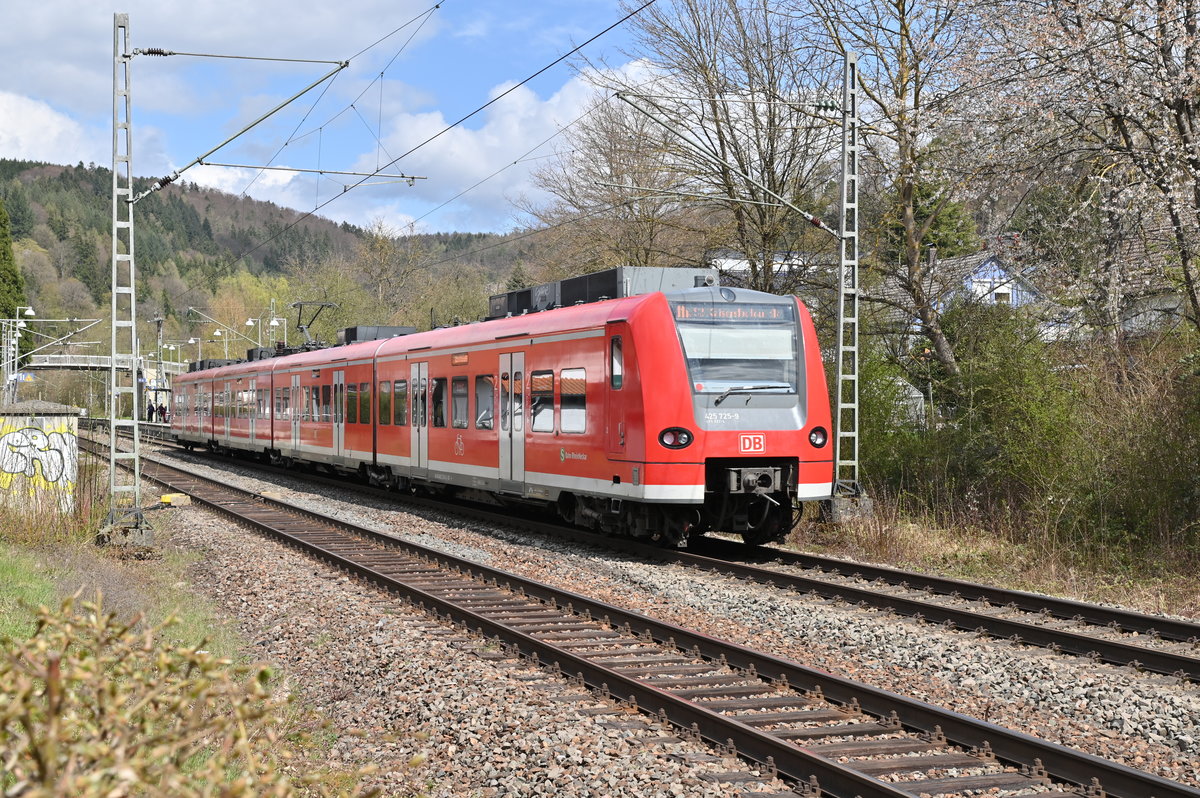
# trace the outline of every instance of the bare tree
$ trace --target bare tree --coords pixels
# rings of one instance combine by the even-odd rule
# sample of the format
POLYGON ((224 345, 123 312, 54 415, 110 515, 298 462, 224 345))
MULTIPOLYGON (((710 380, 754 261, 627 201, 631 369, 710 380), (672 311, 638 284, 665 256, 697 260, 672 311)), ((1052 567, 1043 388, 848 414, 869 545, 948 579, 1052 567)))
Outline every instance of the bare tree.
POLYGON ((668 134, 645 117, 610 98, 598 99, 590 112, 564 134, 565 145, 556 159, 534 172, 534 183, 554 198, 544 205, 525 204, 524 210, 546 228, 563 228, 554 235, 539 236, 539 246, 558 261, 559 270, 547 265, 538 271, 546 279, 555 279, 575 272, 618 266, 668 266, 701 264, 713 238, 712 216, 678 193, 686 188, 686 180, 673 163, 666 141, 668 134))
POLYGON ((412 286, 415 277, 422 272, 421 260, 425 253, 415 237, 401 237, 397 230, 386 224, 382 218, 376 218, 369 226, 362 241, 357 248, 353 262, 353 268, 364 289, 370 292, 381 306, 393 306, 401 301, 404 291, 412 286))
POLYGON ((1005 121, 980 117, 971 105, 979 100, 970 74, 962 67, 980 48, 969 4, 958 0, 833 0, 822 2, 803 0, 789 7, 793 19, 809 31, 812 57, 827 49, 839 55, 858 53, 866 186, 874 187, 875 196, 865 198, 864 206, 876 209, 878 230, 891 231, 892 241, 864 257, 864 266, 876 272, 874 298, 888 304, 916 324, 943 370, 953 379, 961 372, 952 346, 941 326, 941 314, 950 286, 937 272, 938 260, 926 256, 938 230, 995 170, 996 152, 1005 145, 1005 121))
POLYGON ((778 15, 767 0, 677 0, 646 8, 633 22, 638 55, 656 78, 644 84, 614 78, 613 73, 596 73, 605 88, 654 103, 673 130, 684 134, 695 146, 686 145, 679 136, 661 138, 678 192, 700 195, 696 201, 718 212, 725 226, 724 246, 737 251, 748 264, 748 285, 761 290, 789 289, 777 283, 781 251, 788 250, 808 224, 777 198, 802 201, 818 194, 832 180, 837 128, 828 121, 814 123, 812 103, 833 97, 836 77, 794 54, 802 47, 797 27, 778 15))
MULTIPOLYGON (((1109 213, 1123 206, 1136 208, 1143 222, 1141 243, 1144 262, 1154 265, 1160 285, 1177 280, 1184 293, 1191 323, 1200 331, 1200 94, 1196 90, 1196 77, 1200 72, 1200 7, 1192 0, 1074 0, 1069 2, 1014 0, 1006 5, 1006 18, 1017 23, 1001 27, 1007 51, 1014 54, 1006 64, 1011 80, 1037 99, 1040 114, 1054 119, 1078 147, 1093 150, 1107 187, 1109 213)), ((1098 265, 1102 271, 1114 269, 1121 261, 1109 255, 1098 265)), ((1119 275, 1101 275, 1100 281, 1120 282, 1119 275)))

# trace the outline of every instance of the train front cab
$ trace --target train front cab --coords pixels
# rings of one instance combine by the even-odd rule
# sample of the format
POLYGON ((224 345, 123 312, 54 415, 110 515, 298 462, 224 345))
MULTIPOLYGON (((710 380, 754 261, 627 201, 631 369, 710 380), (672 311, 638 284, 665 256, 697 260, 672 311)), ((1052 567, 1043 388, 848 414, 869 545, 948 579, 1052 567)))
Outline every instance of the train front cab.
POLYGON ((664 492, 662 502, 678 501, 678 509, 655 534, 672 540, 707 531, 739 533, 747 542, 762 543, 783 538, 793 526, 797 502, 829 498, 833 475, 828 394, 814 326, 805 308, 796 299, 740 289, 712 287, 665 294, 666 313, 652 316, 633 326, 644 379, 642 441, 648 483, 676 487, 677 497, 664 492))

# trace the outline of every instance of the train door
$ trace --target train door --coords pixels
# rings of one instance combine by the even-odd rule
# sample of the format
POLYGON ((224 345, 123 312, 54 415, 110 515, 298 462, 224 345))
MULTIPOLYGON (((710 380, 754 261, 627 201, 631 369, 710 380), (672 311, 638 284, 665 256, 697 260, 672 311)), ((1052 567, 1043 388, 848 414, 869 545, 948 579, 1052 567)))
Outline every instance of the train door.
POLYGON ((256 379, 251 377, 248 381, 247 401, 245 403, 246 412, 248 417, 247 427, 248 431, 248 445, 252 450, 256 444, 256 423, 258 412, 258 408, 256 386, 256 379))
POLYGON ((298 373, 291 375, 291 395, 290 399, 291 423, 291 445, 294 450, 298 449, 300 444, 300 432, 302 395, 300 385, 300 376, 298 373))
POLYGON ((334 370, 333 375, 333 414, 332 421, 333 433, 332 446, 334 456, 342 456, 344 441, 344 415, 345 379, 343 370, 334 370))
POLYGON ((524 397, 524 352, 500 354, 500 420, 499 443, 500 462, 499 466, 500 490, 524 494, 525 470, 524 397))
POLYGON ((428 445, 428 362, 410 363, 410 394, 412 401, 410 432, 410 453, 411 475, 414 478, 424 479, 428 477, 429 460, 428 445))
POLYGON ((233 411, 232 402, 235 385, 230 382, 224 382, 220 390, 220 397, 221 413, 218 424, 220 425, 217 431, 222 443, 228 446, 230 442, 231 431, 232 425, 230 416, 233 411))
POLYGON ((605 407, 606 443, 607 451, 610 456, 619 458, 625 454, 626 424, 625 418, 624 363, 624 340, 622 335, 610 335, 608 341, 608 379, 605 391, 605 407))

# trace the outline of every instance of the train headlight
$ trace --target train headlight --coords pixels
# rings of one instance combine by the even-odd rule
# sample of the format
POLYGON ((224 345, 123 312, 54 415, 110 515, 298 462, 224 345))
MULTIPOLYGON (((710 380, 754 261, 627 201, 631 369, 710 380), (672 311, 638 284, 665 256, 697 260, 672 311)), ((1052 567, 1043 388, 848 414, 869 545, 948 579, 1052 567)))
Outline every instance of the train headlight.
POLYGON ((694 436, 690 431, 682 428, 669 428, 662 431, 659 436, 660 443, 665 447, 673 449, 681 449, 687 447, 693 440, 694 436))
POLYGON ((826 430, 822 427, 816 427, 809 433, 809 438, 810 442, 814 447, 819 448, 823 447, 828 441, 828 435, 826 430))

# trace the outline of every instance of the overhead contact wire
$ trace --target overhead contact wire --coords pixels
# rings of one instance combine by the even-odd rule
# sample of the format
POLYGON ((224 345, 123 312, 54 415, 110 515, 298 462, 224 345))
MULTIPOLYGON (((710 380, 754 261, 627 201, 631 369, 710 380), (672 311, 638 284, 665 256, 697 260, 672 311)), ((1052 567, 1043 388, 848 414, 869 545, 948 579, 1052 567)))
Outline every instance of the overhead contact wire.
POLYGON ((486 103, 452 123, 375 171, 372 175, 362 178, 358 182, 348 186, 344 192, 331 198, 310 211, 306 212, 266 240, 238 254, 237 258, 241 258, 254 252, 278 238, 350 190, 360 186, 372 177, 455 128, 497 102, 512 92, 528 83, 576 53, 583 48, 622 24, 656 2, 656 0, 648 0, 640 6, 627 14, 619 20, 588 39, 486 103))

